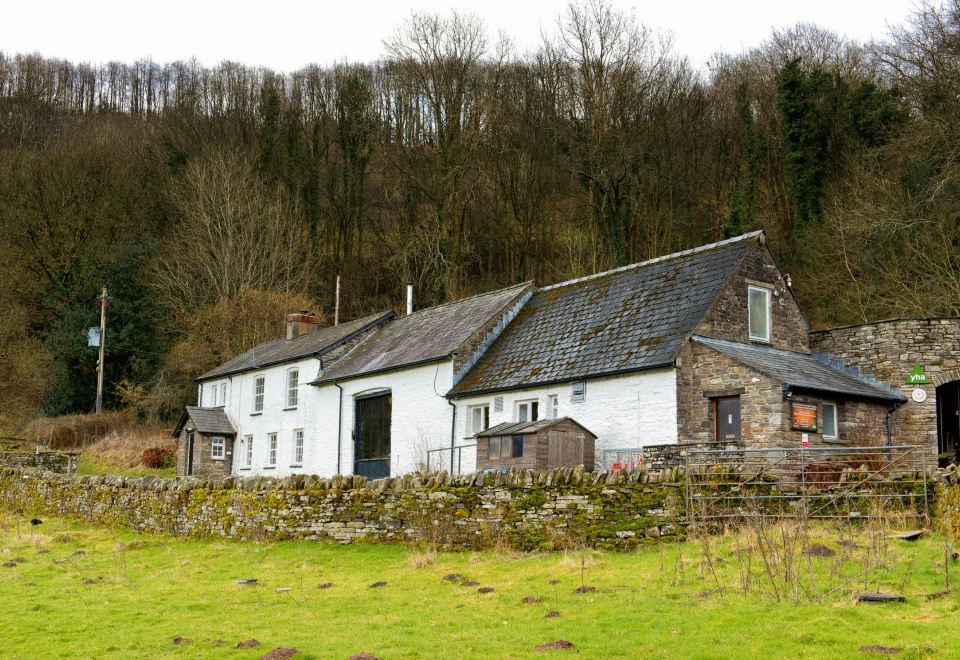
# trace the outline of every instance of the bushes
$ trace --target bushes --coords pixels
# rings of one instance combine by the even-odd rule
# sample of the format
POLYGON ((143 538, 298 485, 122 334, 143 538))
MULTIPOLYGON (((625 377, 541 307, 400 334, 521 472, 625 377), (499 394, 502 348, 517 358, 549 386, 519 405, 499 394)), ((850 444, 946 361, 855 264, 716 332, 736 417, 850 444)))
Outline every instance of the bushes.
POLYGON ((112 433, 130 432, 132 426, 128 416, 121 412, 104 412, 99 415, 89 414, 68 415, 53 417, 43 417, 32 420, 25 429, 25 435, 30 441, 46 445, 55 450, 69 450, 82 449, 112 433))
POLYGON ((173 467, 175 460, 175 451, 171 449, 162 447, 149 447, 142 452, 141 462, 144 467, 155 469, 173 467))
POLYGON ((114 432, 88 446, 83 452, 85 456, 106 471, 113 470, 127 471, 141 467, 146 452, 152 448, 175 455, 176 441, 163 428, 135 427, 123 432, 114 432))

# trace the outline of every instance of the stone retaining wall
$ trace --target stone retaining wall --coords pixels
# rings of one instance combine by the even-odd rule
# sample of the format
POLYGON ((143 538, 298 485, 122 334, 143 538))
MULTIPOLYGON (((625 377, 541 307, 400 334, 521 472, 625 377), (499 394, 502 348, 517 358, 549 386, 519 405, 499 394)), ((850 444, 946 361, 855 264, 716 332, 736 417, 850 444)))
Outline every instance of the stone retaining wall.
POLYGON ((0 468, 0 507, 31 515, 65 515, 95 524, 118 525, 144 532, 251 540, 288 538, 350 542, 429 542, 445 548, 481 549, 504 545, 520 550, 551 549, 581 545, 605 548, 628 548, 641 543, 682 536, 683 494, 680 470, 642 471, 631 473, 584 473, 580 467, 536 474, 531 471, 448 476, 444 472, 428 477, 413 476, 369 481, 361 477, 313 477, 210 479, 63 475, 26 468, 0 468))
POLYGON ((15 467, 32 467, 59 473, 67 474, 75 472, 77 468, 77 454, 52 451, 31 451, 18 448, 0 447, 0 466, 15 467))

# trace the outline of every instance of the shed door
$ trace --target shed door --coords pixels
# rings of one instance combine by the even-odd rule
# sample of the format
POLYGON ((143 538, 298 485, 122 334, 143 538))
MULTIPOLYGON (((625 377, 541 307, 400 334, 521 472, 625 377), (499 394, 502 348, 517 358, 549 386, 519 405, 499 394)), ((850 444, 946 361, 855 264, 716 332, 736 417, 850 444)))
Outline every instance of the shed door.
POLYGON ((584 436, 580 434, 553 431, 548 434, 548 458, 547 469, 558 467, 574 467, 583 463, 583 454, 584 436))
POLYGON ((355 454, 354 474, 364 476, 372 479, 388 477, 390 473, 391 447, 391 425, 392 395, 389 392, 355 399, 355 428, 354 432, 355 454))
POLYGON ((194 455, 195 445, 195 436, 193 432, 189 432, 187 436, 187 449, 186 453, 187 457, 186 476, 193 476, 194 455))

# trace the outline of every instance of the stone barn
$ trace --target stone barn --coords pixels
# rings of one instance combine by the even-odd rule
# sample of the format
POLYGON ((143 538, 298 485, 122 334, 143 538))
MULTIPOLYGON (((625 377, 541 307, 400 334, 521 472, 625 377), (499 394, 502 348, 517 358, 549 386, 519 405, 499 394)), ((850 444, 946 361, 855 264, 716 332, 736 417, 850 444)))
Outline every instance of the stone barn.
POLYGON ((556 419, 547 419, 531 422, 503 423, 477 434, 477 452, 476 465, 478 470, 493 469, 530 469, 542 471, 560 467, 575 467, 582 464, 587 471, 592 471, 595 461, 595 435, 576 421, 568 417, 556 419))
POLYGON ((172 435, 178 438, 177 457, 177 476, 223 477, 231 474, 231 468, 234 442, 236 431, 222 408, 207 408, 187 406, 172 435))

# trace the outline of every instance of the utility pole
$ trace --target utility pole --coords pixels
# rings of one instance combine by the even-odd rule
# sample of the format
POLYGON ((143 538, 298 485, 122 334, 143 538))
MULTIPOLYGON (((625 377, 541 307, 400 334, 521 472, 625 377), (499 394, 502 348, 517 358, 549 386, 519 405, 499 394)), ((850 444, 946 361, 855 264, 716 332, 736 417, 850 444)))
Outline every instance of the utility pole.
POLYGON ((105 311, 109 301, 107 293, 107 288, 103 287, 101 295, 97 299, 100 303, 100 331, 99 352, 97 368, 96 414, 100 415, 102 408, 102 402, 104 371, 105 339, 105 311))
POLYGON ((336 276, 335 297, 334 320, 334 326, 337 326, 339 321, 339 312, 340 290, 340 276, 338 275, 336 276))

